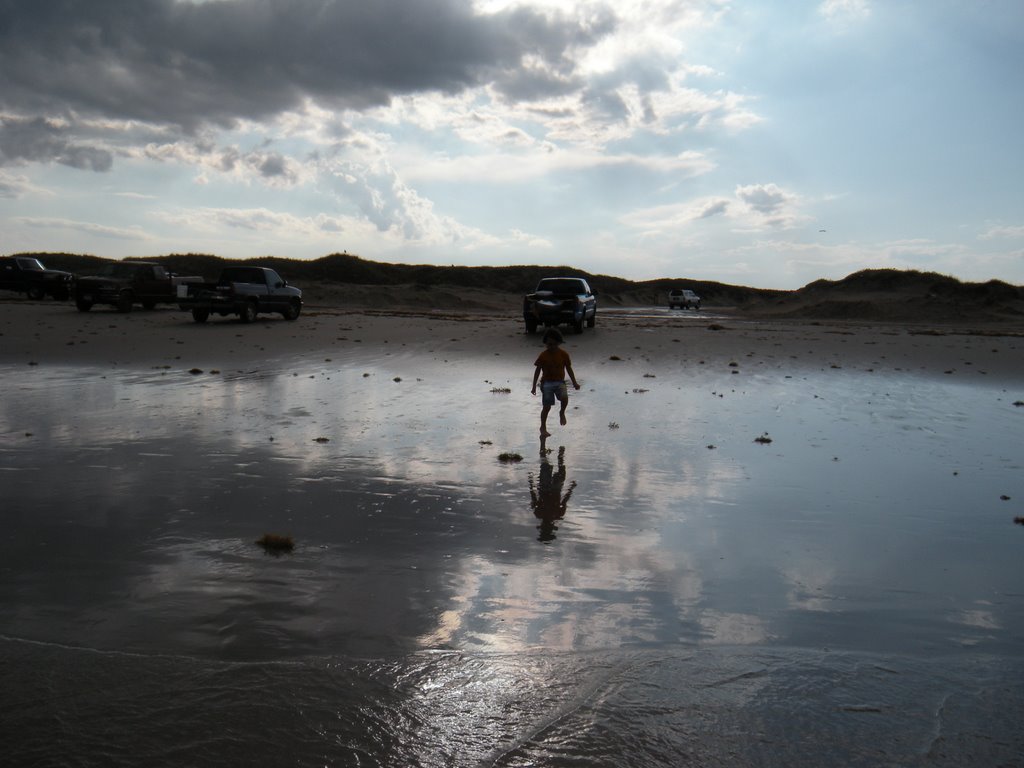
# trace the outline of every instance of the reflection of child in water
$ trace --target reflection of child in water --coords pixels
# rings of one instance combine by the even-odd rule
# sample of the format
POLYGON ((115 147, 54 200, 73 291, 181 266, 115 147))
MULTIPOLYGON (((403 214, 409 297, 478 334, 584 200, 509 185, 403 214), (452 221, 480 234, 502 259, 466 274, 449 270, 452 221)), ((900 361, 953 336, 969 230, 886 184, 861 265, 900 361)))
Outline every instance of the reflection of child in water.
POLYGON ((571 494, 576 485, 574 480, 563 496, 562 490, 566 477, 566 469, 564 461, 565 446, 558 449, 558 471, 554 472, 551 463, 547 460, 546 452, 542 447, 542 459, 538 478, 535 485, 533 474, 529 476, 531 503, 535 516, 541 520, 539 541, 553 541, 557 528, 555 521, 564 517, 571 494))
POLYGON ((563 342, 562 334, 556 329, 552 328, 545 333, 542 339, 546 348, 540 354, 535 362, 535 369, 531 394, 536 395, 538 378, 541 382, 542 404, 540 433, 543 438, 551 435, 547 429, 547 416, 557 397, 560 402, 560 423, 564 426, 567 422, 565 414, 569 399, 565 378, 567 372, 575 389, 580 389, 573 370, 569 354, 558 346, 563 342))

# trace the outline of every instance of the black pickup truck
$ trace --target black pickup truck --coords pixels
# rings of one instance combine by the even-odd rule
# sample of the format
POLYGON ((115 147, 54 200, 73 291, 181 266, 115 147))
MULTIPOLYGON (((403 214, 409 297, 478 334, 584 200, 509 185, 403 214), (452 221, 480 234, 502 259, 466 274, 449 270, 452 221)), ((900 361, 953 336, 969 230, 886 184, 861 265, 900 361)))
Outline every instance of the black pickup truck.
POLYGON ((129 313, 137 303, 150 310, 158 303, 173 303, 178 301, 178 287, 192 282, 202 282, 202 277, 185 277, 176 275, 158 263, 139 261, 121 261, 108 264, 96 275, 80 277, 75 281, 74 290, 76 305, 79 311, 87 312, 96 304, 112 305, 120 312, 129 313))
POLYGON ((576 277, 553 277, 541 279, 534 292, 526 295, 523 302, 523 316, 527 333, 535 333, 539 325, 552 326, 560 324, 572 325, 576 333, 582 333, 585 325, 592 328, 596 325, 597 298, 585 279, 576 277))
POLYGON ((0 257, 0 289, 25 293, 29 299, 38 300, 48 295, 60 301, 66 301, 70 296, 72 283, 75 276, 69 272, 45 268, 41 261, 34 257, 20 256, 0 257))
POLYGON ((256 319, 258 313, 278 313, 288 320, 294 320, 299 317, 302 307, 302 290, 290 285, 273 269, 256 266, 234 266, 224 268, 217 283, 188 284, 180 289, 178 302, 180 309, 191 312, 196 323, 205 323, 212 313, 221 316, 236 315, 242 322, 249 323, 256 319))

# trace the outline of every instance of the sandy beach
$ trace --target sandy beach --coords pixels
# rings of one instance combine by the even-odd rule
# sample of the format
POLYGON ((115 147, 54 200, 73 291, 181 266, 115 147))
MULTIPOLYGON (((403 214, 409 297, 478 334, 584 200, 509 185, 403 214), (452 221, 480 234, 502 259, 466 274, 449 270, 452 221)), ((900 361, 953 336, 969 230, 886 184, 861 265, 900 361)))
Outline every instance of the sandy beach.
MULTIPOLYGON (((384 352, 421 354, 434 359, 480 359, 475 373, 487 378, 485 359, 496 356, 522 360, 524 380, 532 374, 533 351, 541 346, 539 335, 527 336, 512 298, 508 305, 474 309, 340 306, 337 302, 307 303, 300 320, 288 322, 277 316, 263 316, 250 327, 228 317, 197 326, 187 313, 168 307, 122 315, 108 308, 80 314, 71 304, 7 299, 0 301, 0 364, 65 365, 132 369, 161 366, 168 370, 296 365, 384 352)), ((601 311, 597 327, 578 336, 563 327, 567 345, 582 372, 612 362, 638 366, 706 366, 739 374, 770 370, 792 375, 808 370, 843 370, 947 376, 966 381, 996 380, 1019 384, 1024 378, 1024 327, 1008 324, 960 324, 835 322, 752 318, 727 308, 709 307, 699 313, 648 307, 616 307, 601 311)))

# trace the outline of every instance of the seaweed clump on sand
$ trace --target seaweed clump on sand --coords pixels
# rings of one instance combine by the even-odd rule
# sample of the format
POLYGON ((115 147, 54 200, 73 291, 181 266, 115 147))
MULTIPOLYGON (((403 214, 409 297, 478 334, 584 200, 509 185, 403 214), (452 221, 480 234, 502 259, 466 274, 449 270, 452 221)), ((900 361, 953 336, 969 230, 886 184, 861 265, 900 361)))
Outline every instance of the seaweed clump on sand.
POLYGON ((292 537, 278 534, 266 533, 259 539, 255 543, 263 548, 269 554, 277 555, 294 550, 294 541, 292 537))

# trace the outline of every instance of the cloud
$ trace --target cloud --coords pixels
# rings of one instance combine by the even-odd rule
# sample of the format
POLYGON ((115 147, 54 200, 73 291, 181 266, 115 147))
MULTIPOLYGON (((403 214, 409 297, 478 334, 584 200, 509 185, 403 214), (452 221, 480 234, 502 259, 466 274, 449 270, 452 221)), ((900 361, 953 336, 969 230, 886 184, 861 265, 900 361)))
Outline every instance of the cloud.
POLYGON ((868 0, 826 0, 818 6, 818 11, 827 21, 838 23, 852 22, 864 20, 871 15, 871 9, 868 0))
POLYGON ((109 171, 113 164, 113 154, 104 148, 77 143, 71 138, 68 123, 42 118, 21 118, 9 116, 0 116, 0 165, 8 165, 26 162, 55 162, 77 169, 97 171, 109 171))
POLYGON ((799 197, 783 189, 774 183, 737 186, 735 190, 736 198, 748 208, 750 222, 756 226, 783 229, 793 227, 802 222, 806 221, 808 217, 798 212, 799 197))
POLYGON ((122 192, 115 192, 112 194, 116 197, 135 200, 144 200, 142 201, 158 199, 156 195, 133 192, 127 191, 122 192))
MULTIPOLYGON (((219 208, 209 207, 160 212, 154 217, 176 230, 199 238, 222 237, 225 230, 234 230, 233 239, 259 244, 261 248, 285 247, 297 241, 314 244, 324 252, 343 250, 359 253, 367 242, 376 242, 382 250, 404 248, 412 239, 422 246, 449 253, 452 249, 471 252, 484 247, 509 250, 527 247, 550 250, 552 244, 544 238, 514 229, 503 236, 494 236, 436 215, 428 206, 391 202, 398 213, 392 219, 384 214, 368 217, 351 213, 300 215, 263 208, 219 208)), ((383 208, 387 208, 386 197, 378 190, 369 190, 365 194, 383 208)))
POLYGON ((221 0, 196 4, 172 0, 66 0, 60 3, 3 3, 0 7, 0 66, 5 78, 0 107, 16 113, 52 115, 69 112, 180 126, 190 132, 207 123, 227 126, 242 118, 261 120, 284 111, 300 109, 305 98, 336 108, 360 109, 386 103, 396 94, 433 91, 454 92, 501 79, 502 73, 517 72, 526 57, 538 63, 534 70, 563 78, 571 74, 570 48, 587 45, 610 30, 614 19, 608 12, 578 19, 519 8, 479 15, 463 0, 377 0, 365 3, 324 0, 221 0))
MULTIPOLYGON (((429 181, 514 184, 591 171, 640 172, 686 179, 713 171, 711 156, 686 133, 742 130, 759 120, 743 95, 695 88, 690 78, 716 78, 715 69, 683 61, 680 35, 707 25, 721 9, 717 0, 627 0, 623 3, 475 3, 464 0, 382 0, 363 4, 333 0, 139 0, 127 5, 109 0, 62 0, 61 5, 0 3, 0 61, 6 84, 0 91, 0 164, 59 163, 82 170, 108 171, 117 160, 141 176, 155 163, 181 165, 196 185, 241 183, 247 187, 302 188, 304 203, 326 201, 325 215, 349 228, 360 218, 389 241, 432 247, 479 249, 524 241, 516 234, 485 232, 456 218, 427 195, 429 181)), ((221 225, 248 232, 260 217, 224 215, 221 225)), ((529 235, 531 243, 551 244, 546 237, 529 235)))
POLYGON ((701 197, 682 202, 634 210, 620 217, 619 222, 628 228, 641 232, 646 239, 676 240, 689 232, 705 232, 712 228, 722 229, 717 220, 725 221, 734 233, 792 229, 810 219, 801 211, 799 196, 774 184, 737 185, 732 197, 722 196, 701 197))
POLYGON ((27 177, 20 175, 15 175, 0 171, 0 198, 15 199, 22 197, 28 194, 53 194, 48 193, 31 183, 27 177))
POLYGON ((905 264, 917 268, 930 262, 937 263, 947 258, 967 255, 970 253, 963 244, 955 243, 940 243, 924 238, 917 238, 882 242, 873 247, 876 253, 887 259, 899 260, 905 264))
POLYGON ((700 213, 697 218, 702 219, 706 219, 725 214, 728 210, 730 203, 728 200, 716 200, 708 203, 700 213))
POLYGON ((509 231, 509 238, 510 244, 523 246, 527 248, 534 249, 549 250, 553 249, 554 245, 550 240, 515 229, 509 231))
POLYGON ((581 171, 616 168, 638 170, 684 178, 697 176, 710 172, 715 164, 707 157, 697 152, 684 152, 676 156, 666 156, 603 152, 586 149, 536 147, 531 152, 489 152, 472 155, 432 156, 409 160, 407 171, 409 178, 418 180, 431 179, 478 181, 485 179, 492 183, 524 182, 569 171, 581 171))
POLYGON ((982 234, 980 238, 985 240, 996 239, 1015 239, 1024 237, 1024 226, 994 226, 982 234))
POLYGON ((146 241, 152 239, 138 227, 123 228, 100 225, 92 223, 60 218, 30 217, 22 217, 15 220, 19 224, 35 228, 70 230, 106 239, 137 241, 146 241))
POLYGON ((736 191, 736 196, 754 210, 766 216, 770 216, 779 212, 787 203, 792 198, 774 184, 760 185, 737 186, 736 191))
POLYGON ((140 149, 125 151, 126 156, 178 164, 199 169, 201 183, 208 181, 207 172, 232 177, 245 182, 258 181, 271 186, 290 187, 310 181, 315 174, 315 169, 278 151, 261 147, 246 151, 236 145, 219 146, 213 141, 188 139, 161 144, 151 143, 140 149))
MULTIPOLYGON (((397 117, 432 121, 437 128, 452 125, 462 138, 494 139, 471 126, 476 118, 486 121, 503 141, 568 142, 599 149, 644 130, 662 134, 687 128, 743 130, 761 119, 746 106, 746 97, 726 91, 706 93, 685 83, 690 75, 707 76, 710 69, 680 60, 680 43, 671 33, 709 23, 705 3, 644 3, 642 11, 588 2, 565 11, 510 4, 485 14, 462 0, 382 0, 363 4, 330 0, 222 0, 196 3, 177 0, 138 0, 128 5, 106 0, 67 0, 60 4, 0 4, 0 66, 5 76, 0 107, 23 127, 22 149, 12 155, 36 163, 54 159, 83 169, 106 170, 113 160, 112 146, 165 145, 189 137, 198 143, 209 141, 215 130, 268 126, 321 144, 328 141, 329 125, 348 130, 335 116, 346 112, 389 119, 386 110, 405 99, 397 117), (93 141, 71 141, 90 134, 93 141)), ((268 158, 260 170, 267 179, 294 179, 294 174, 268 158)))
POLYGON ((685 229, 698 221, 724 215, 729 211, 732 201, 722 198, 711 197, 693 200, 682 203, 671 204, 636 210, 622 216, 620 220, 625 226, 651 234, 657 233, 671 237, 679 236, 678 230, 685 229))

